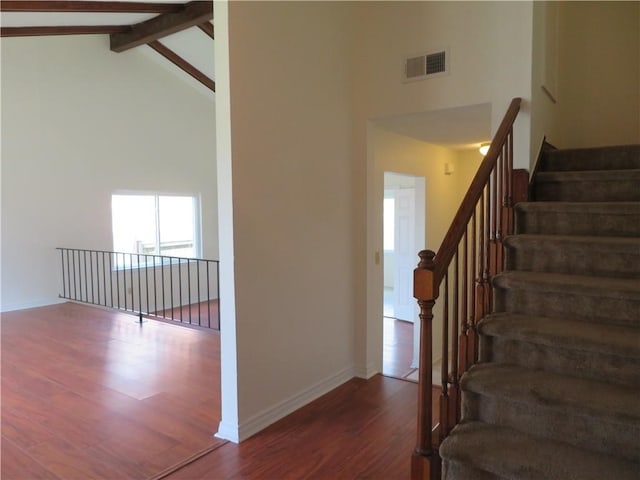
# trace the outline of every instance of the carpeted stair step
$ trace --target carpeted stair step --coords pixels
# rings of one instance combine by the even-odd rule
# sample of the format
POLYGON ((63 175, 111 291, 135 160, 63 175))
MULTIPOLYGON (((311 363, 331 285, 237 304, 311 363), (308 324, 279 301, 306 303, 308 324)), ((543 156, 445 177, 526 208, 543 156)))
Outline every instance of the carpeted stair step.
POLYGON ((540 172, 536 177, 534 188, 534 198, 538 201, 552 201, 591 202, 640 201, 640 168, 631 170, 596 170, 590 171, 540 172))
POLYGON ((478 325, 480 336, 480 361, 517 365, 571 376, 617 383, 638 387, 640 383, 640 328, 599 324, 547 317, 505 313, 498 313, 484 317, 478 325))
POLYGON ((466 463, 459 462, 459 461, 443 459, 442 467, 443 467, 441 479, 470 480, 510 480, 486 471, 475 468, 466 463))
POLYGON ((581 236, 541 235, 524 234, 505 237, 504 244, 507 249, 507 269, 543 272, 618 277, 631 277, 640 278, 640 237, 603 237, 581 236))
POLYGON ((640 480, 640 289, 640 145, 544 151, 532 188, 534 201, 515 205, 516 234, 504 239, 507 262, 505 271, 493 277, 492 314, 485 316, 478 325, 480 362, 469 369, 460 380, 463 420, 439 446, 443 476, 447 480, 640 480))
POLYGON ((515 206, 517 233, 568 235, 610 236, 640 237, 640 202, 523 202, 515 206))
POLYGON ((597 277, 551 273, 508 271, 495 276, 492 280, 494 288, 494 312, 505 312, 565 318, 609 324, 626 325, 640 327, 640 279, 597 277))
POLYGON ((635 462, 640 462, 640 405, 637 388, 562 375, 510 365, 486 363, 473 366, 462 378, 460 383, 463 397, 462 419, 479 421, 512 428, 545 439, 568 443, 577 447, 626 459, 635 462))
POLYGON ((540 168, 541 171, 593 170, 603 170, 640 169, 640 145, 626 145, 620 146, 556 150, 550 150, 545 152, 540 168))
POLYGON ((606 480, 638 480, 640 468, 640 464, 601 454, 597 454, 563 443, 538 438, 513 429, 477 422, 463 422, 454 429, 454 434, 445 439, 438 452, 443 460, 442 480, 606 480), (461 476, 456 469, 463 468, 461 476))

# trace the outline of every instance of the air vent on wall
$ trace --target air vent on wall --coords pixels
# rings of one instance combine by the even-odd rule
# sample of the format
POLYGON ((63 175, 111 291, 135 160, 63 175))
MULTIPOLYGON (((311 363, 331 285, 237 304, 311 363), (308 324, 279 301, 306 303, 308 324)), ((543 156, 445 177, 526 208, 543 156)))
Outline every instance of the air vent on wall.
POLYGON ((421 54, 416 56, 405 58, 404 64, 403 75, 404 81, 412 81, 421 80, 430 77, 444 75, 448 73, 447 54, 447 50, 442 50, 421 54))

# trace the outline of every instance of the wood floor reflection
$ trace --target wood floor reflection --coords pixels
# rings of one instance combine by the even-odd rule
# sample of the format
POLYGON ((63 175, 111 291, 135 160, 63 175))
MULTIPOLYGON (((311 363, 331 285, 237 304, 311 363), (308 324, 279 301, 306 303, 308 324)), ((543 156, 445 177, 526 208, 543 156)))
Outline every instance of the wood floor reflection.
MULTIPOLYGON (((417 384, 378 375, 369 380, 354 379, 285 418, 239 445, 212 438, 220 418, 220 364, 219 333, 208 329, 191 328, 150 320, 138 325, 136 316, 70 303, 3 314, 1 325, 2 369, 2 447, 1 479, 150 479, 208 447, 217 449, 166 477, 173 480, 186 479, 218 480, 237 479, 271 480, 304 479, 408 478, 411 451, 414 447, 417 384)), ((387 369, 395 362, 398 374, 408 367, 412 334, 405 324, 390 324, 397 331, 393 341, 384 348, 394 362, 384 361, 387 369)))
POLYGON ((170 480, 351 480, 360 479, 383 480, 408 480, 410 476, 410 458, 415 445, 416 425, 417 385, 412 382, 377 375, 369 380, 353 379, 238 445, 228 443, 166 478, 170 480))
POLYGON ((223 442, 213 437, 220 418, 220 387, 219 334, 213 331, 187 328, 154 321, 138 324, 136 317, 72 303, 5 313, 1 325, 2 369, 2 476, 3 480, 41 478, 61 479, 80 478, 122 479, 150 477, 205 448, 223 442))
POLYGON ((385 375, 400 378, 404 378, 416 369, 412 367, 413 353, 413 337, 414 327, 412 323, 388 317, 383 317, 383 357, 382 374, 385 375))

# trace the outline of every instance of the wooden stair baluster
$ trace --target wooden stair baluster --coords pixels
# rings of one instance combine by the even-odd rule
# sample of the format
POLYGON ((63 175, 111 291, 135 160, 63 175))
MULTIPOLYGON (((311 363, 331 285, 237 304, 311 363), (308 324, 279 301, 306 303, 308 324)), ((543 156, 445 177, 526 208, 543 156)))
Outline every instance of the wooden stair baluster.
POLYGON ((414 297, 418 300, 420 324, 420 343, 418 405, 417 443, 412 456, 412 480, 434 480, 440 478, 440 458, 438 452, 432 445, 432 428, 431 424, 433 411, 432 396, 432 371, 433 363, 432 359, 433 339, 432 331, 433 315, 433 307, 438 296, 438 292, 434 282, 433 273, 435 252, 428 250, 419 251, 420 262, 414 272, 414 297))
POLYGON ((459 378, 478 360, 478 341, 477 323, 492 309, 492 289, 489 278, 503 270, 506 263, 503 239, 513 231, 513 201, 518 201, 515 184, 519 184, 512 166, 513 154, 512 127, 520 108, 521 98, 513 98, 486 155, 479 167, 443 240, 437 255, 428 249, 420 252, 420 263, 414 271, 414 294, 420 309, 421 334, 420 338, 419 395, 417 445, 412 458, 412 480, 436 480, 440 478, 441 464, 439 453, 440 440, 446 437, 461 417, 459 378), (440 398, 440 424, 432 431, 430 427, 433 407, 431 395, 432 384, 433 320, 433 308, 444 280, 445 312, 442 342, 442 392, 440 398), (454 268, 454 291, 450 299, 448 277, 454 268), (449 314, 455 323, 450 333, 448 322, 449 314), (462 245, 464 257, 460 268, 459 250, 462 245), (455 302, 450 313, 448 307, 451 300, 455 302), (452 361, 452 369, 448 369, 448 361, 452 361), (459 286, 460 275, 463 283, 459 286))

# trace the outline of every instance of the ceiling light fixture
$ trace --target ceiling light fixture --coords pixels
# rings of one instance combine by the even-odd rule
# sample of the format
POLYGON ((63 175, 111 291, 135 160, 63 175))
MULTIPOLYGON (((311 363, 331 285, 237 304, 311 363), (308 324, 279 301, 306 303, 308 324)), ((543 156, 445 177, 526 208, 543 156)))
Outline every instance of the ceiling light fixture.
POLYGON ((479 148, 480 153, 484 156, 487 154, 490 146, 490 143, 482 143, 479 148))

